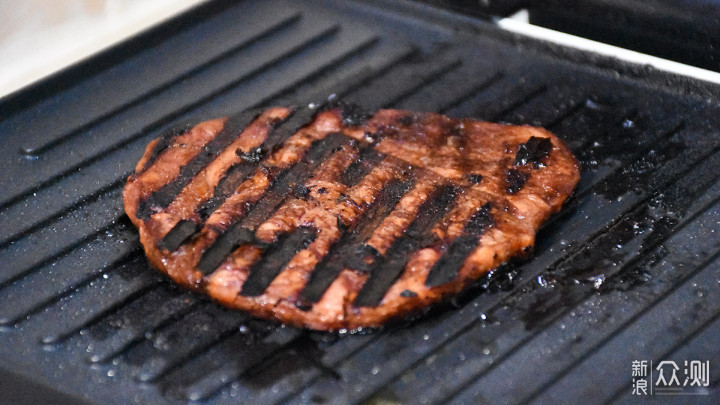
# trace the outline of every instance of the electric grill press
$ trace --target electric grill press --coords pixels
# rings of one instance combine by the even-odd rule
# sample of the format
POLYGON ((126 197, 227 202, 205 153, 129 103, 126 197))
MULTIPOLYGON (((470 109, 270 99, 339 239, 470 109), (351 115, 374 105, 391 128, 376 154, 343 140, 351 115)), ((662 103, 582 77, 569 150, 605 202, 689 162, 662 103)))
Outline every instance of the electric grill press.
MULTIPOLYGON (((713 38, 712 12, 720 9, 714 1, 681 2, 685 10, 704 10, 679 16, 655 0, 647 10, 633 6, 640 2, 590 1, 586 10, 621 14, 605 32, 557 1, 546 9, 529 1, 501 2, 442 2, 370 1, 279 1, 211 2, 29 88, 0 100, 1 167, 0 236, 0 398, 4 403, 262 403, 486 403, 627 402, 636 400, 643 360, 652 390, 659 362, 710 362, 708 379, 669 398, 672 402, 718 403, 720 353, 720 113, 719 85, 552 44, 503 31, 491 22, 527 7, 532 22, 593 38, 599 33, 621 40, 640 36, 637 21, 683 27, 670 36, 700 50, 713 38), (392 107, 546 127, 565 140, 582 162, 582 179, 572 200, 540 233, 532 260, 508 265, 489 275, 464 295, 421 317, 368 334, 328 334, 285 327, 227 310, 198 295, 181 290, 147 265, 135 230, 122 211, 121 188, 148 142, 176 122, 221 116, 261 104, 303 102, 317 95, 336 94, 370 108, 392 107), (688 23, 687 15, 697 16, 698 26, 688 23)), ((715 47, 692 59, 663 45, 658 55, 718 71, 715 47)), ((645 41, 630 41, 649 53, 655 33, 645 41)), ((654 400, 669 393, 653 391, 654 400)))

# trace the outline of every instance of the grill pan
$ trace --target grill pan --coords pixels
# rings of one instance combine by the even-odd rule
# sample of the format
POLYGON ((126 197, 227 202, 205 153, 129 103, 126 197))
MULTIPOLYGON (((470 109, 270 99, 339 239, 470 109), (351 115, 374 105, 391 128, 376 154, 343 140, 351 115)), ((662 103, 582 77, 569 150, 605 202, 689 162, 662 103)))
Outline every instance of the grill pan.
POLYGON ((718 403, 720 320, 720 123, 718 86, 510 35, 481 20, 416 3, 394 2, 267 1, 210 3, 0 102, 1 163, 0 240, 0 375, 1 398, 8 400, 107 403, 297 403, 415 403, 554 402, 571 399, 581 403, 627 402, 631 397, 632 360, 709 360, 712 385, 697 399, 718 403), (302 103, 332 94, 371 108, 392 107, 546 127, 565 140, 582 163, 582 180, 567 207, 541 230, 532 260, 506 265, 479 282, 469 292, 419 318, 369 334, 328 334, 285 327, 222 308, 202 297, 179 289, 147 265, 134 228, 122 212, 121 187, 148 142, 177 122, 221 116, 258 105, 302 103))

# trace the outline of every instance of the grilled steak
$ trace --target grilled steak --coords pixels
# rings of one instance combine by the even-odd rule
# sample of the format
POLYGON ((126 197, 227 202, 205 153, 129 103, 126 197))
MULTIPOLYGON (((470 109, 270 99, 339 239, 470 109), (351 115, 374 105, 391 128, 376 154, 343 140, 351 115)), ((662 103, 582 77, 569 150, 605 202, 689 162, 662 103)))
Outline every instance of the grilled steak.
POLYGON ((538 227, 565 202, 580 178, 576 159, 556 136, 540 128, 511 126, 397 110, 380 110, 371 116, 339 104, 322 108, 270 108, 175 128, 150 143, 124 189, 125 210, 138 229, 150 263, 184 286, 204 292, 228 307, 239 308, 257 316, 320 330, 352 329, 380 325, 390 319, 411 313, 453 294, 512 257, 524 255, 532 248, 538 227))

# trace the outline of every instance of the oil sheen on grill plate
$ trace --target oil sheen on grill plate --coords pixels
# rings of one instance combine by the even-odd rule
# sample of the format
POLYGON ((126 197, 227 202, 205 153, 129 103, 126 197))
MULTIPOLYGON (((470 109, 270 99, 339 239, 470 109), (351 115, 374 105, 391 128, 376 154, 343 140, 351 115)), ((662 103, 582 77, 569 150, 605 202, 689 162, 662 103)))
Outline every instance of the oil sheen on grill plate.
POLYGON ((459 292, 482 276, 512 258, 529 254, 541 224, 560 209, 580 178, 577 160, 559 138, 543 129, 526 126, 512 126, 398 110, 380 110, 371 114, 341 103, 295 107, 276 107, 247 111, 234 116, 175 127, 150 143, 124 188, 124 207, 138 230, 149 262, 181 285, 205 293, 226 306, 243 310, 258 316, 318 330, 354 329, 380 326, 390 320, 405 317, 459 292))

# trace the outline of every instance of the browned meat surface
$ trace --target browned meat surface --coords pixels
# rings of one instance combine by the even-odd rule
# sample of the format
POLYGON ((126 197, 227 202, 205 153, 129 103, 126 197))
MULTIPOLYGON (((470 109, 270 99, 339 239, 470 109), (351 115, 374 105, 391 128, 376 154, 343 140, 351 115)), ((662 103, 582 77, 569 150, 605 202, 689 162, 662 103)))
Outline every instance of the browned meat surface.
POLYGON ((241 309, 261 317, 320 330, 334 330, 383 325, 389 319, 404 316, 461 291, 473 281, 512 258, 529 252, 539 226, 561 207, 580 179, 577 161, 561 141, 546 130, 524 126, 511 126, 397 110, 380 110, 371 117, 345 116, 340 105, 322 109, 277 107, 175 129, 150 144, 124 188, 125 211, 138 228, 144 249, 152 264, 180 284, 205 293, 226 306, 241 309))

